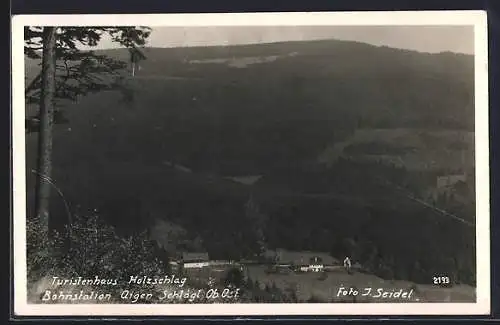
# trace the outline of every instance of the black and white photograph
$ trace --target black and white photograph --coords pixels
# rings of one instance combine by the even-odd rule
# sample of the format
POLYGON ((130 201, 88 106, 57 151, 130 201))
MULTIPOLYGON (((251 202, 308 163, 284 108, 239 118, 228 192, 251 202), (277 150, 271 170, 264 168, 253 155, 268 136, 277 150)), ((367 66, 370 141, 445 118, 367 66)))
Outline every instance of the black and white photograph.
POLYGON ((490 308, 488 99, 486 13, 477 11, 428 12, 106 15, 17 16, 13 18, 13 109, 12 118, 15 311, 20 315, 190 315, 487 314, 490 308))

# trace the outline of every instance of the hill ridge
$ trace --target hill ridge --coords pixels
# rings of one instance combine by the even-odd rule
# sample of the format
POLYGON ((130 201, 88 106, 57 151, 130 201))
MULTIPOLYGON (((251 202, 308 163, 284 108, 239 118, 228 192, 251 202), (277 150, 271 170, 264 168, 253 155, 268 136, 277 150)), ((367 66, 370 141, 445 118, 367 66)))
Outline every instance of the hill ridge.
MULTIPOLYGON (((413 49, 401 48, 385 45, 379 45, 353 40, 346 40, 331 38, 326 39, 310 40, 301 40, 281 41, 257 43, 239 44, 217 45, 206 45, 172 46, 145 46, 144 49, 149 50, 176 50, 187 49, 191 50, 202 49, 214 49, 218 48, 223 49, 237 48, 254 47, 264 47, 295 44, 296 45, 302 44, 323 43, 336 43, 353 44, 365 46, 382 49, 388 49, 405 52, 412 52, 427 55, 453 55, 469 57, 473 57, 475 55, 465 53, 449 51, 431 52, 421 51, 413 49)), ((91 49, 89 50, 98 51, 103 51, 126 50, 126 48, 118 48, 108 47, 110 48, 91 49)))

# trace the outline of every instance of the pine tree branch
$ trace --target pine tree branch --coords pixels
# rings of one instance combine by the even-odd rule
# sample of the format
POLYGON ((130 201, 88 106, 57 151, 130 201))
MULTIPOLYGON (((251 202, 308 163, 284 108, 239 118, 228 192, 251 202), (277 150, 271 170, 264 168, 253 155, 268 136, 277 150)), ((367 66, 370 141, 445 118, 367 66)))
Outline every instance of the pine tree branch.
MULTIPOLYGON (((63 61, 63 64, 56 64, 56 78, 55 101, 56 106, 63 104, 65 100, 75 101, 80 96, 105 90, 118 89, 122 90, 123 86, 120 82, 121 73, 127 66, 126 62, 114 59, 104 55, 99 55, 91 51, 80 51, 78 44, 88 46, 96 46, 101 39, 102 35, 107 34, 116 42, 130 49, 132 61, 138 61, 147 59, 140 49, 151 32, 149 27, 116 27, 57 27, 55 52, 58 62, 63 61)), ((38 51, 42 46, 43 27, 25 27, 25 55, 30 58, 37 59, 42 58, 38 51)), ((36 104, 40 103, 42 71, 25 88, 26 103, 31 104, 36 104)), ((26 119, 27 130, 32 130, 40 117, 36 115, 26 119)))

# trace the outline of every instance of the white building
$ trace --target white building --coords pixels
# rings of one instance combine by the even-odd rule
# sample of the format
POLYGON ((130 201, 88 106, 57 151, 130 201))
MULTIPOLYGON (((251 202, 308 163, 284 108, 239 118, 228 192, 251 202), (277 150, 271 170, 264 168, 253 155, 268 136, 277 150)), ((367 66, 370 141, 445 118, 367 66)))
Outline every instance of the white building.
POLYGON ((467 178, 466 174, 458 174, 454 175, 446 175, 437 177, 437 183, 436 185, 438 189, 443 189, 454 185, 459 182, 466 182, 467 178))
POLYGON ((208 253, 186 253, 186 252, 182 254, 182 264, 185 269, 201 268, 206 267, 210 265, 209 257, 208 253))

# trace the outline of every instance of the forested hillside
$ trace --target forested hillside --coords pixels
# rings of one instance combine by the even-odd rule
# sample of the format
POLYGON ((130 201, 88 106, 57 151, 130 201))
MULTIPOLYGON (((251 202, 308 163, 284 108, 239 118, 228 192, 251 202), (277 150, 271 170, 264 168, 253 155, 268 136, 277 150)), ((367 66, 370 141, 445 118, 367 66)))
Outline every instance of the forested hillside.
MULTIPOLYGON (((192 238, 202 238, 204 248, 215 258, 233 258, 254 256, 262 249, 259 236, 264 233, 266 246, 326 251, 336 255, 350 254, 381 276, 428 282, 436 273, 445 273, 461 282, 474 283, 475 271, 474 229, 407 199, 397 191, 380 183, 379 177, 404 182, 412 191, 435 183, 434 173, 426 185, 410 179, 404 165, 396 172, 384 162, 361 163, 345 157, 361 151, 397 156, 413 149, 405 140, 391 140, 394 145, 346 147, 341 158, 326 165, 320 158, 326 149, 353 136, 357 130, 408 130, 437 136, 444 150, 453 139, 438 135, 444 130, 470 135, 474 130, 474 76, 472 56, 451 53, 429 54, 349 42, 331 40, 223 47, 160 49, 151 47, 144 52, 147 57, 134 77, 124 70, 121 91, 108 91, 85 97, 63 107, 68 124, 58 125, 54 142, 54 179, 75 213, 95 209, 124 232, 138 231, 147 228, 157 219, 169 220, 186 228, 192 238), (230 181, 229 176, 263 176, 252 186, 230 181), (252 195, 260 207, 257 217, 244 206, 252 195)), ((36 151, 36 133, 27 135, 28 189, 34 190, 33 168, 36 151)), ((455 173, 454 158, 442 159, 439 166, 417 168, 423 174, 434 172, 455 173)), ((61 198, 54 191, 52 207, 61 223, 67 216, 61 198)), ((459 217, 474 222, 474 198, 455 209, 468 213, 459 217)), ((440 149, 422 144, 419 150, 429 153, 429 160, 441 155, 440 149)), ((466 150, 469 157, 473 152, 473 142, 464 140, 454 151, 466 150)), ((128 53, 124 50, 107 50, 102 53, 126 60, 128 53)), ((37 61, 26 61, 27 77, 36 76, 37 61)), ((28 115, 34 112, 32 105, 27 109, 28 115)), ((32 190, 28 195, 29 203, 33 196, 32 190)))

